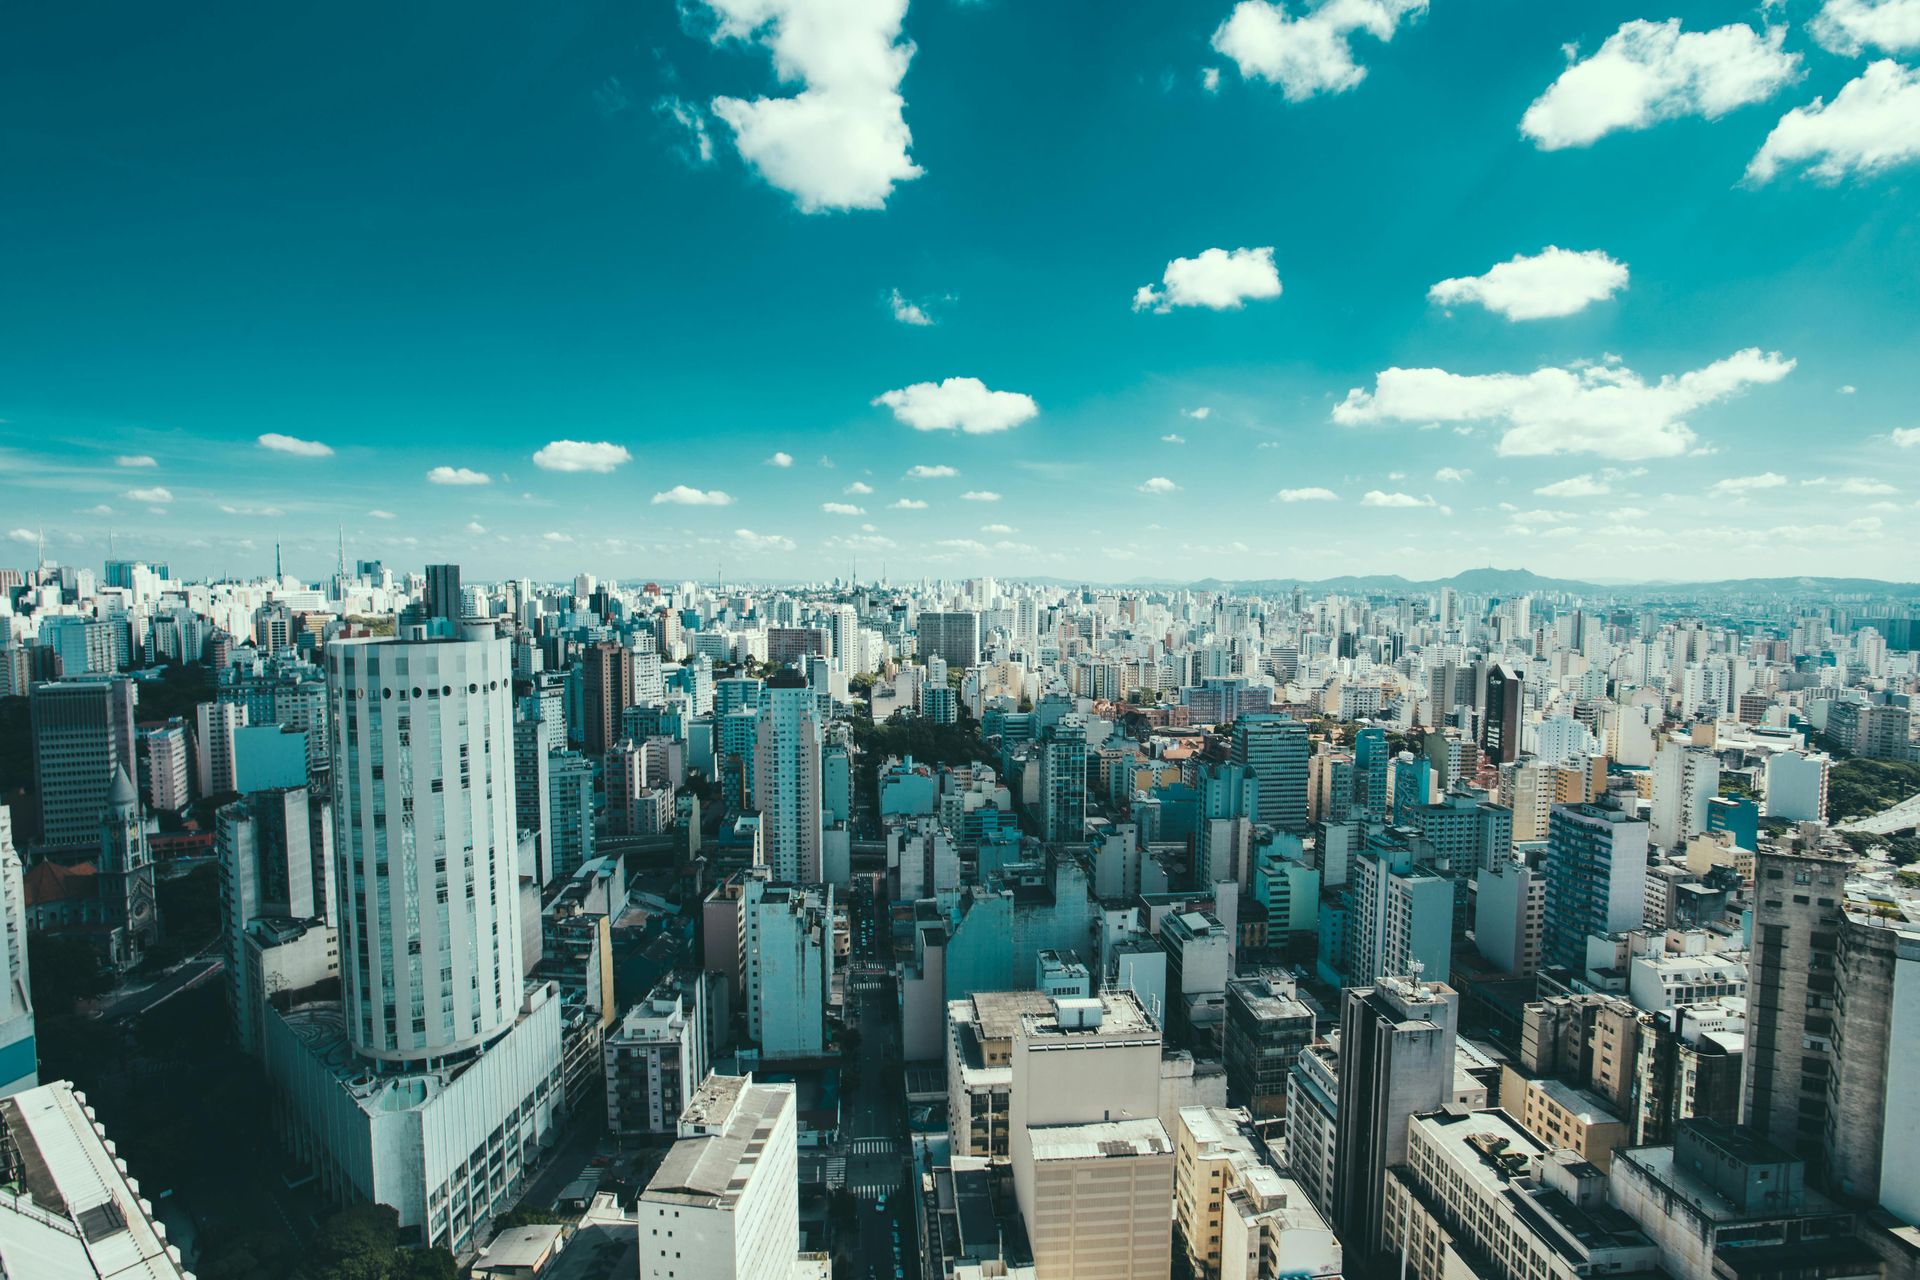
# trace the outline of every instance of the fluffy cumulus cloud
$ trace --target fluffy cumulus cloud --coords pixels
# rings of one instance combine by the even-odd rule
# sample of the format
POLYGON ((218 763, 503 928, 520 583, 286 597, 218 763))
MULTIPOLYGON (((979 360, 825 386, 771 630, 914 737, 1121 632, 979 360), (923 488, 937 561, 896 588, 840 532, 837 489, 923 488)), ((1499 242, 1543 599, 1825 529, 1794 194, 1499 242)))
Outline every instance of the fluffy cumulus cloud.
POLYGON ((465 527, 465 532, 471 535, 484 535, 488 531, 486 527, 479 522, 477 518, 468 522, 465 527))
POLYGON ((1612 131, 1643 129, 1666 120, 1692 116, 1715 119, 1739 107, 1767 99, 1800 75, 1800 55, 1783 50, 1785 27, 1760 32, 1741 23, 1701 32, 1685 32, 1678 17, 1661 22, 1638 20, 1625 23, 1592 55, 1569 66, 1523 114, 1521 132, 1544 150, 1586 146, 1612 131))
POLYGON ((871 495, 874 491, 870 485, 860 481, 856 481, 846 486, 843 492, 849 495, 871 495))
POLYGON ((1920 159, 1920 72, 1888 59, 1870 63, 1859 76, 1842 87, 1830 104, 1819 98, 1782 116, 1748 166, 1745 178, 1756 184, 1768 182, 1784 169, 1806 166, 1805 173, 1818 181, 1835 182, 1852 175, 1872 175, 1920 159))
POLYGON ((1230 250, 1210 248, 1193 258, 1177 258, 1166 264, 1161 287, 1142 285, 1135 292, 1132 309, 1164 314, 1176 307, 1202 307, 1215 310, 1241 309, 1248 300, 1272 299, 1281 295, 1282 287, 1273 259, 1272 246, 1230 250))
POLYGON ((1002 495, 996 491, 978 490, 969 490, 959 495, 962 499, 967 501, 991 503, 1000 501, 1002 495))
POLYGON ((1187 442, 1186 438, 1178 433, 1168 433, 1160 436, 1160 441, 1164 443, 1179 445, 1183 445, 1187 442))
POLYGON ((1336 501, 1338 495, 1332 490, 1322 487, 1281 488, 1275 495, 1279 502, 1291 504, 1301 502, 1324 501, 1336 501))
POLYGON ((1569 316, 1626 288, 1629 268, 1600 250, 1576 251, 1550 246, 1536 256, 1517 255, 1492 267, 1484 275, 1443 280, 1429 288, 1428 299, 1445 306, 1473 303, 1513 321, 1569 316))
POLYGON ((1016 528, 1003 523, 995 523, 981 526, 981 531, 988 534, 1005 535, 1017 532, 1016 528))
POLYGON ((136 502, 152 504, 167 504, 173 502, 173 493, 163 485, 129 489, 125 495, 128 499, 136 502))
POLYGON ((430 483, 446 486, 475 486, 491 484, 491 478, 488 474, 464 467, 441 465, 428 470, 426 478, 430 483))
POLYGON ((1181 410, 1182 415, 1191 419, 1204 421, 1210 417, 1212 410, 1210 406, 1199 406, 1181 410))
POLYGON ((558 531, 547 531, 542 536, 543 541, 552 544, 568 544, 574 541, 571 535, 558 531))
POLYGON ((871 404, 888 407, 899 422, 920 431, 958 430, 966 434, 991 434, 1009 430, 1035 417, 1040 410, 1032 397, 1023 393, 990 390, 978 377, 949 377, 938 383, 924 382, 881 393, 871 404))
POLYGON ((956 468, 945 464, 915 464, 904 473, 907 479, 939 479, 956 477, 959 473, 956 468))
POLYGON ((555 440, 533 453, 533 462, 542 469, 559 472, 589 472, 603 474, 611 473, 616 467, 631 460, 628 448, 608 442, 592 442, 569 440, 555 440))
POLYGON ((1434 475, 1436 480, 1447 483, 1462 483, 1472 475, 1471 469, 1449 467, 1439 468, 1434 475))
POLYGON ((1827 488, 1844 495, 1853 496, 1884 497, 1900 492, 1896 486, 1888 482, 1862 477, 1831 478, 1818 477, 1800 481, 1802 485, 1827 488))
POLYGON ((157 467, 157 461, 152 455, 120 455, 116 460, 117 465, 124 468, 150 468, 157 467))
POLYGON ((831 501, 821 504, 821 510, 827 514, 847 516, 858 516, 866 514, 864 509, 856 505, 847 503, 831 501))
POLYGON ((382 520, 392 520, 397 518, 396 513, 382 509, 373 509, 367 513, 369 517, 382 520))
POLYGON ((1787 478, 1779 473, 1769 472, 1760 474, 1738 477, 1730 477, 1720 480, 1711 486, 1711 492, 1718 494, 1736 494, 1785 486, 1788 482, 1787 478))
POLYGON ((1539 369, 1527 374, 1460 375, 1441 369, 1388 369, 1378 374, 1374 391, 1355 387, 1333 411, 1333 421, 1347 426, 1383 421, 1489 423, 1502 430, 1497 452, 1507 456, 1539 456, 1580 452, 1627 460, 1684 455, 1698 438, 1684 419, 1689 413, 1732 397, 1752 386, 1778 382, 1794 368, 1794 360, 1750 347, 1700 369, 1650 382, 1616 362, 1539 369))
POLYGON ((1156 476, 1148 479, 1138 486, 1140 492, 1150 494, 1163 494, 1177 491, 1180 487, 1169 478, 1162 476, 1156 476))
POLYGON ((743 549, 751 551, 791 551, 796 548, 793 540, 783 535, 758 533, 750 529, 741 528, 734 531, 734 537, 743 549))
POLYGON ((1856 55, 1869 45, 1893 52, 1920 49, 1920 0, 1825 0, 1820 12, 1809 26, 1813 34, 1829 50, 1848 55, 1856 55))
POLYGON ((1890 433, 1890 438, 1895 447, 1906 448, 1920 447, 1920 427, 1912 428, 1897 428, 1890 433))
POLYGON ((1430 497, 1419 497, 1403 492, 1387 492, 1375 489, 1367 491, 1361 499, 1362 505, 1368 507, 1406 509, 1436 507, 1437 503, 1430 497))
POLYGON ((781 82, 799 86, 794 96, 747 99, 720 96, 712 101, 712 113, 732 129, 738 154, 771 185, 790 194, 802 212, 883 208, 897 184, 917 178, 923 172, 908 153, 911 143, 900 86, 915 50, 900 34, 908 0, 702 0, 718 21, 713 39, 752 41, 768 49, 781 82))
POLYGON ((1356 61, 1352 37, 1362 33, 1382 42, 1390 41, 1403 20, 1426 12, 1427 0, 1323 0, 1302 15, 1289 14, 1287 4, 1273 0, 1242 0, 1213 35, 1212 46, 1235 63, 1243 77, 1276 83, 1289 101, 1298 102, 1319 94, 1336 94, 1355 88, 1365 77, 1367 70, 1356 61))
POLYGON ((653 494, 651 502, 655 505, 710 506, 730 506, 734 501, 732 496, 721 490, 703 490, 683 484, 653 494))
POLYGON ((36 544, 40 535, 35 531, 31 529, 15 527, 8 532, 8 538, 13 542, 25 544, 36 544))
POLYGON ((933 325, 934 321, 922 305, 906 298, 898 288, 891 290, 889 302, 893 318, 898 322, 909 326, 924 327, 933 325))
POLYGON ((299 457, 314 458, 330 456, 335 451, 323 442, 302 439, 281 433, 269 432, 257 436, 257 445, 268 450, 299 457))
POLYGON ((899 498, 889 505, 889 509, 898 510, 926 510, 929 504, 923 500, 908 498, 899 498))
POLYGON ((1610 483, 1605 479, 1589 474, 1582 474, 1534 488, 1533 492, 1538 495, 1553 497, 1593 497, 1609 495, 1612 491, 1610 483))
POLYGON ((765 465, 783 469, 792 467, 794 460, 792 455, 784 451, 776 451, 764 460, 765 465))

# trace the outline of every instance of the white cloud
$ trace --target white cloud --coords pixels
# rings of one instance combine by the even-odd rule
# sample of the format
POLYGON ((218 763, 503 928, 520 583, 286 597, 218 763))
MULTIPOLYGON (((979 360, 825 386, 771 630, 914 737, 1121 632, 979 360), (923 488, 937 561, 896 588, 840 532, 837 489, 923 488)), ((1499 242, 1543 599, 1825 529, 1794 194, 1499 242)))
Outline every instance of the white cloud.
POLYGON ((801 212, 883 208, 896 184, 917 178, 922 172, 909 155, 911 141, 900 86, 915 50, 900 34, 908 0, 702 0, 719 21, 713 38, 755 41, 769 50, 780 81, 801 86, 795 96, 746 100, 723 96, 712 100, 713 113, 732 128, 738 153, 771 185, 792 195, 801 212))
POLYGON ((1279 85, 1288 101, 1299 102, 1320 93, 1342 93, 1355 87, 1365 78, 1366 70, 1355 61, 1351 37, 1361 31, 1383 42, 1390 41, 1402 20, 1425 12, 1428 0, 1324 0, 1309 12, 1295 18, 1273 0, 1242 0, 1212 38, 1213 47, 1235 62, 1244 78, 1260 78, 1279 85))
POLYGON ((1436 471, 1434 478, 1439 481, 1449 483, 1458 483, 1463 482, 1472 475, 1471 469, 1448 467, 1443 467, 1436 471))
POLYGON ((1378 490, 1368 490, 1360 500, 1363 506, 1381 508, 1424 508, 1433 507, 1437 505, 1431 497, 1418 497, 1402 492, 1385 492, 1378 490))
POLYGON ((1820 98, 1786 113, 1772 130, 1746 170, 1746 179, 1755 183, 1767 183, 1783 169, 1806 162, 1808 175, 1822 182, 1835 182, 1850 175, 1871 175, 1920 159, 1920 72, 1888 60, 1872 62, 1859 76, 1842 87, 1830 104, 1820 98))
POLYGON ((436 485, 459 486, 473 486, 491 484, 491 477, 487 474, 463 467, 455 467, 442 465, 432 468, 426 475, 427 480, 436 485))
POLYGON ((1629 268, 1600 250, 1573 251, 1550 246, 1534 257, 1518 255, 1493 267, 1481 276, 1453 278, 1437 282, 1428 291, 1429 299, 1444 306, 1474 302, 1513 321, 1568 316, 1627 287, 1629 268))
POLYGON ((1817 477, 1800 481, 1803 486, 1827 488, 1841 494, 1853 496, 1886 496, 1899 492, 1897 487, 1887 482, 1858 477, 1835 479, 1817 477))
POLYGON ((1003 523, 995 523, 981 526, 981 531, 988 534, 1005 535, 1017 532, 1016 528, 1003 523))
POLYGON ((943 464, 932 465, 924 464, 916 464, 908 469, 904 474, 906 478, 917 479, 935 479, 956 477, 959 473, 957 469, 949 465, 943 464))
POLYGON ((1001 500, 1001 494, 995 491, 977 490, 969 490, 959 495, 963 500, 977 502, 997 502, 1001 500))
POLYGON ((775 534, 761 534, 749 529, 742 528, 734 530, 734 537, 749 551, 791 551, 795 549, 795 543, 790 538, 775 534))
POLYGON ((396 513, 381 509, 373 509, 367 513, 369 517, 384 520, 392 520, 397 518, 396 513))
POLYGON ((950 549, 978 554, 984 553, 987 549, 983 543, 973 539, 952 538, 938 540, 937 545, 950 549))
POLYGON ((1898 428, 1893 430, 1890 435, 1891 440, 1897 447, 1906 448, 1920 446, 1920 426, 1911 428, 1898 428))
POLYGON ((25 544, 33 544, 38 542, 40 536, 36 531, 24 528, 14 528, 8 532, 8 538, 12 541, 25 544))
POLYGON ((1741 477, 1731 477, 1720 480, 1711 486, 1710 492, 1721 494, 1741 493, 1784 486, 1788 483, 1787 478, 1779 473, 1768 472, 1760 474, 1741 477))
POLYGON ((1590 497, 1603 496, 1611 493, 1611 484, 1604 479, 1588 474, 1583 474, 1541 486, 1532 490, 1536 495, 1552 497, 1590 497))
POLYGON ((488 532, 485 526, 479 523, 477 519, 469 522, 465 527, 465 532, 471 535, 483 535, 488 532))
POLYGON ((1180 445, 1187 443, 1186 438, 1178 433, 1169 433, 1161 436, 1159 441, 1166 443, 1180 445))
POLYGON ((1872 45, 1891 52, 1920 48, 1920 0, 1826 0, 1821 10, 1809 27, 1816 39, 1829 50, 1851 56, 1859 54, 1865 46, 1872 45))
POLYGON ((1274 495, 1278 501, 1289 504, 1293 503, 1315 501, 1337 501, 1338 495, 1331 490, 1323 487, 1283 488, 1274 495))
POLYGON ((1837 389, 1837 393, 1843 395, 1852 395, 1856 394, 1857 388, 1852 384, 1844 384, 1837 389))
POLYGON ((655 505, 667 504, 689 506, 730 506, 734 501, 732 496, 720 490, 702 490, 682 484, 652 495, 651 503, 655 505))
POLYGON ((1640 130, 1662 121, 1690 116, 1715 119, 1739 107, 1767 99, 1800 75, 1800 55, 1783 51, 1784 26, 1760 32, 1740 23, 1704 32, 1685 32, 1678 17, 1661 22, 1638 20, 1624 23, 1592 56, 1571 64, 1525 112, 1520 130, 1543 150, 1587 146, 1613 130, 1640 130))
POLYGON ((544 541, 554 544, 566 544, 574 541, 571 535, 557 531, 549 531, 541 535, 544 541))
POLYGON ((827 502, 820 505, 824 513, 846 516, 860 516, 865 514, 864 509, 856 505, 839 502, 827 502))
POLYGON ((1144 284, 1135 291, 1133 309, 1165 314, 1176 307, 1198 306, 1216 310, 1241 309, 1247 300, 1278 298, 1283 290, 1273 259, 1273 247, 1231 249, 1209 248, 1194 258, 1176 258, 1168 263, 1162 276, 1163 289, 1144 284))
POLYGON ((1201 75, 1201 86, 1204 92, 1211 94, 1217 93, 1219 89, 1221 73, 1219 67, 1210 67, 1202 68, 1201 75))
POLYGON ((322 442, 303 439, 279 433, 268 432, 257 436, 258 445, 268 450, 300 457, 315 458, 330 456, 335 452, 331 447, 322 442))
POLYGON ((275 506, 234 505, 222 503, 218 508, 226 514, 254 518, 268 518, 284 516, 285 512, 282 508, 275 506))
POLYGON ((1210 417, 1212 410, 1210 406, 1200 406, 1193 408, 1180 410, 1183 416, 1197 420, 1205 420, 1210 417))
POLYGON ((124 468, 150 468, 157 467, 157 461, 152 455, 120 455, 116 460, 117 465, 124 468))
POLYGON ((1792 370, 1796 361, 1751 347, 1702 368, 1649 384, 1623 365, 1608 363, 1539 369, 1529 374, 1458 375, 1441 369, 1388 369, 1378 374, 1374 392, 1353 388, 1331 414, 1336 423, 1351 425, 1387 420, 1423 422, 1489 422, 1504 430, 1496 450, 1504 456, 1535 456, 1580 452, 1627 460, 1683 455, 1697 437, 1684 419, 1687 414, 1738 394, 1750 386, 1776 383, 1792 370))
POLYGON ((710 164, 714 157, 714 147, 705 116, 697 106, 678 97, 670 95, 657 100, 654 109, 656 114, 672 122, 682 136, 682 144, 675 148, 681 159, 693 167, 700 167, 710 164))
POLYGON ((167 504, 173 502, 173 493, 163 485, 129 489, 125 495, 130 501, 153 504, 167 504))
POLYGON ((972 377, 950 377, 938 383, 924 382, 881 393, 871 404, 888 406, 898 421, 919 431, 958 430, 967 434, 990 434, 1012 429, 1036 416, 1039 410, 1032 397, 1023 393, 989 390, 980 379, 972 377))
POLYGON ((925 510, 928 506, 927 501, 909 498, 899 498, 889 505, 889 509, 900 510, 925 510))
POLYGON ((79 514, 99 516, 113 515, 113 507, 103 503, 81 510, 79 514))
POLYGON ((847 485, 843 492, 849 495, 871 495, 874 491, 871 486, 863 482, 856 481, 847 485))
POLYGON ((893 317, 897 322, 911 326, 922 327, 934 325, 934 321, 923 306, 906 298, 899 289, 895 288, 891 292, 889 301, 893 317))
POLYGON ((1176 491, 1181 487, 1165 476, 1156 476, 1148 479, 1138 486, 1139 492, 1151 494, 1163 494, 1176 491))
POLYGON ((783 469, 792 467, 794 459, 790 454, 784 451, 776 451, 764 460, 765 465, 783 469))
POLYGON ((606 474, 630 460, 632 456, 627 448, 610 442, 590 442, 570 440, 555 440, 533 453, 533 462, 542 469, 559 472, 588 472, 606 474))

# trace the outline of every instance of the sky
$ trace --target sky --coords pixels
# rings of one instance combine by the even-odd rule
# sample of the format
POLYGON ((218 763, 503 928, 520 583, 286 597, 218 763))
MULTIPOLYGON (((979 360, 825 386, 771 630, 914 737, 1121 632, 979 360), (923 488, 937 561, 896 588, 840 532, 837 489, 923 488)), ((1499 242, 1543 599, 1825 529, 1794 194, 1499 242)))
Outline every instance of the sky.
POLYGON ((1102 581, 1450 574, 1483 564, 1610 581, 1831 573, 1914 579, 1920 500, 1920 0, 1543 4, 1536 0, 705 0, 159 5, 115 1, 10 8, 0 48, 0 564, 117 555, 169 561, 178 577, 269 572, 277 539, 289 571, 317 581, 345 554, 402 568, 456 559, 470 576, 764 579, 1027 575, 1102 581))

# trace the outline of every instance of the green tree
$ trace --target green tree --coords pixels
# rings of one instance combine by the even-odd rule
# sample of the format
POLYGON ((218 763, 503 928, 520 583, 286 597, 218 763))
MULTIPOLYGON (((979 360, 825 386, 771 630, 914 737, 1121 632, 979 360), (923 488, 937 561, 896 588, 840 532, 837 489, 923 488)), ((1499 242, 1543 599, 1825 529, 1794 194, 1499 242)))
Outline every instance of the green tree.
POLYGON ((71 1014, 79 1001, 99 997, 112 988, 112 981, 102 965, 98 951, 85 940, 65 935, 31 932, 28 939, 31 985, 36 1015, 42 1019, 58 1018, 71 1014))

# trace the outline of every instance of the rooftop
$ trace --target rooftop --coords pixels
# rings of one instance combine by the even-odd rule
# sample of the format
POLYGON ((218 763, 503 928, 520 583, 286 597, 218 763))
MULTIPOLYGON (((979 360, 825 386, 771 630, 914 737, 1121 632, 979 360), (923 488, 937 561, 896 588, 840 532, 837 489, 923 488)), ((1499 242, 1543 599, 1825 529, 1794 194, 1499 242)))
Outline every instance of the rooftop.
POLYGON ((1156 1119, 1132 1119, 1073 1125, 1038 1126, 1029 1129, 1035 1162, 1119 1158, 1165 1155, 1171 1156, 1173 1148, 1161 1123, 1156 1119))
POLYGON ((793 1106, 793 1086, 752 1083, 750 1078, 711 1075, 689 1106, 682 1125, 701 1107, 705 1123, 721 1122, 705 1135, 680 1139, 670 1149, 643 1195, 644 1200, 729 1208, 747 1187, 763 1153, 766 1140, 782 1113, 793 1106), (723 1119, 718 1107, 731 1099, 723 1119))

